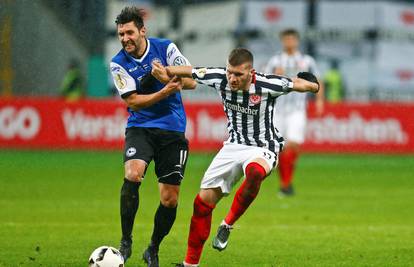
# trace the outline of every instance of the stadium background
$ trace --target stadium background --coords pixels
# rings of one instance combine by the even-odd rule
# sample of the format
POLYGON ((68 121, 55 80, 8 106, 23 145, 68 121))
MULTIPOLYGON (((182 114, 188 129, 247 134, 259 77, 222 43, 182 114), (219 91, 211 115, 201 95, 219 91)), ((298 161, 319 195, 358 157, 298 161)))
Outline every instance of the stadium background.
MULTIPOLYGON (((327 100, 326 111, 322 117, 316 117, 310 100, 306 142, 303 149, 306 153, 299 162, 296 182, 298 194, 294 198, 281 200, 276 197, 277 183, 276 174, 268 178, 258 200, 240 222, 240 231, 232 237, 232 248, 220 255, 207 248, 202 260, 208 266, 414 266, 414 174, 414 4, 410 1, 228 1, 176 0, 172 1, 62 0, 0 0, 0 235, 0 266, 84 266, 89 253, 96 247, 103 244, 117 245, 119 231, 118 196, 122 175, 122 145, 126 115, 124 105, 115 93, 108 69, 108 61, 119 49, 114 18, 124 6, 134 4, 147 9, 146 23, 150 36, 171 38, 194 66, 224 66, 227 54, 235 46, 249 47, 255 55, 255 69, 261 70, 269 57, 281 48, 276 34, 286 27, 296 27, 302 35, 302 49, 315 57, 324 77, 335 61, 343 81, 344 95, 340 102, 327 100), (84 97, 76 101, 70 101, 61 96, 61 85, 69 63, 78 60, 84 82, 84 97), (251 244, 259 251, 252 252, 251 244)), ((184 251, 192 200, 203 172, 226 136, 226 123, 219 99, 211 89, 201 87, 194 91, 183 93, 188 120, 187 134, 192 152, 180 202, 181 213, 171 236, 166 241, 162 265, 181 260, 184 251)), ((148 202, 140 208, 135 252, 141 252, 147 243, 157 199, 155 180, 151 173, 146 180, 142 195, 148 202)), ((219 222, 229 205, 229 196, 216 211, 215 224, 219 222)), ((139 264, 136 256, 130 264, 139 264)))

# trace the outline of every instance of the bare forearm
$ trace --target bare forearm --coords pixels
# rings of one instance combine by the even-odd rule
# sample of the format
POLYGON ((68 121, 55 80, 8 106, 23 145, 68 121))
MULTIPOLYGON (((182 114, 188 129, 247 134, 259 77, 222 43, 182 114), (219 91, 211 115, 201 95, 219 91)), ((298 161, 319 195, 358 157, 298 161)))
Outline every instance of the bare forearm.
MULTIPOLYGON (((197 82, 191 78, 182 78, 183 85, 183 89, 195 89, 197 85, 197 82)), ((164 77, 157 76, 159 77, 156 77, 158 80, 165 84, 166 84, 172 79, 168 76, 164 77)))
POLYGON ((196 81, 192 79, 192 67, 190 66, 167 66, 166 69, 167 72, 170 77, 174 76, 183 77, 182 82, 183 80, 183 88, 186 89, 195 89, 197 85, 196 81))
POLYGON ((183 83, 183 89, 195 89, 197 85, 197 83, 194 79, 190 78, 184 78, 182 79, 183 83))
POLYGON ((165 98, 169 96, 169 95, 165 90, 161 90, 152 94, 144 95, 137 94, 133 94, 124 99, 128 107, 135 111, 151 106, 165 98))
POLYGON ((166 69, 169 76, 175 76, 191 78, 192 76, 192 66, 167 66, 166 69))
POLYGON ((293 91, 302 92, 311 92, 316 93, 319 91, 319 87, 318 84, 299 78, 294 78, 292 79, 293 83, 293 91))

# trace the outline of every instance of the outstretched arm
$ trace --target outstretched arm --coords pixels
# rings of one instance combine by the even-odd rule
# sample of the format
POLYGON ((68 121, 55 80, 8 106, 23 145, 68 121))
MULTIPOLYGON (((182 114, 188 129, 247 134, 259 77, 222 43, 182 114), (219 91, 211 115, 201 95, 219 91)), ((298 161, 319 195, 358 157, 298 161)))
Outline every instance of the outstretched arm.
POLYGON ((319 90, 319 84, 317 79, 312 73, 308 72, 302 72, 298 73, 297 78, 292 78, 293 84, 293 91, 302 92, 310 92, 317 93, 319 90))
POLYGON ((192 67, 190 66, 169 66, 165 68, 167 69, 166 70, 170 77, 171 76, 175 76, 192 78, 192 67))
POLYGON ((152 70, 151 74, 162 83, 168 83, 168 82, 171 78, 175 76, 182 77, 183 79, 183 88, 195 89, 196 85, 197 85, 196 81, 192 79, 192 67, 190 66, 169 66, 165 67, 160 63, 155 61, 152 65, 152 70))

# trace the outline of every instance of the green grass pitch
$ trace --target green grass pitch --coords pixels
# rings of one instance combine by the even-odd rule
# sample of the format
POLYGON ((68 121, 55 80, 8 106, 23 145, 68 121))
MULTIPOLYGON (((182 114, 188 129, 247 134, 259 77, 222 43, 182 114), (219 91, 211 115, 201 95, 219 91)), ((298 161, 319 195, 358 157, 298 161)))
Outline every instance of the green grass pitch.
MULTIPOLYGON (((348 155, 317 155, 310 154, 301 156, 298 166, 295 183, 297 196, 287 199, 277 198, 278 178, 274 173, 264 181, 259 196, 246 213, 237 223, 230 237, 229 247, 223 253, 211 249, 211 238, 230 206, 233 195, 224 199, 214 211, 212 231, 202 256, 202 266, 216 267, 327 266, 414 266, 414 156, 348 155)), ((120 235, 119 210, 119 193, 123 175, 122 152, 74 152, 0 151, 0 266, 86 266, 89 255, 97 247, 103 245, 118 246, 120 235)), ((200 180, 213 156, 193 153, 188 161, 186 175, 182 187, 177 219, 169 236, 164 240, 160 252, 160 265, 164 267, 182 260, 185 252, 193 199, 197 192, 200 180)), ((149 241, 152 230, 153 215, 159 202, 158 188, 151 165, 140 191, 140 205, 134 230, 133 256, 126 266, 144 266, 140 256, 149 241)))

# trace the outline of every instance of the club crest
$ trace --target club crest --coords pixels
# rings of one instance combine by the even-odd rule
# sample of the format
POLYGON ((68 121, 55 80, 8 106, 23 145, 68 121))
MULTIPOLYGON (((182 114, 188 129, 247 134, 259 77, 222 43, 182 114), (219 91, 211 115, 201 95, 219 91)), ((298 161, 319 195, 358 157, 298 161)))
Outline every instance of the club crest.
POLYGON ((261 96, 259 95, 254 94, 250 96, 249 99, 249 105, 255 105, 260 103, 261 101, 261 96))

